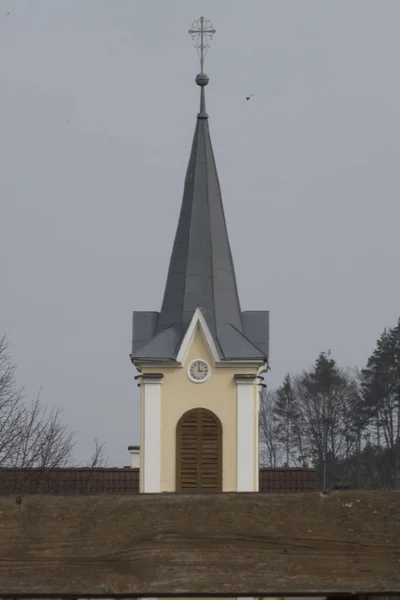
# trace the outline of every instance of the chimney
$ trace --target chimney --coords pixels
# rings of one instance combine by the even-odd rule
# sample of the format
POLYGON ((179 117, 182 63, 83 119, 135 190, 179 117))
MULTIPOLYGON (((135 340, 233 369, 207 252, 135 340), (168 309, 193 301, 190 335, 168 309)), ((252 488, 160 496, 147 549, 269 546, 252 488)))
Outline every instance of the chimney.
POLYGON ((131 468, 140 468, 140 446, 136 445, 135 445, 127 447, 129 452, 130 452, 131 456, 131 468))

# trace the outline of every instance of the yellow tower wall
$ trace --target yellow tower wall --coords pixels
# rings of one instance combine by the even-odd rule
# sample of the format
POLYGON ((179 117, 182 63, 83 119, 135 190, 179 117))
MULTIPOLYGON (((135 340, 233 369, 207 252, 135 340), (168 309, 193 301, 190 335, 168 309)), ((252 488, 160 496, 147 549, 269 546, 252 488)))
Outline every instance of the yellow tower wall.
MULTIPOLYGON (((221 421, 223 430, 223 491, 237 491, 237 472, 238 468, 237 445, 237 386, 233 375, 257 375, 258 368, 253 366, 244 368, 231 363, 226 366, 214 366, 212 356, 202 332, 198 327, 182 367, 165 367, 160 364, 142 369, 143 375, 154 373, 163 373, 161 388, 161 442, 160 471, 161 477, 160 492, 173 492, 176 488, 176 427, 181 416, 190 409, 200 407, 213 411, 221 421), (202 359, 207 361, 211 368, 211 376, 203 383, 193 383, 187 375, 188 364, 195 359, 202 359)), ((258 453, 258 392, 258 386, 254 383, 253 406, 255 435, 253 436, 254 452, 258 453)), ((253 467, 254 484, 257 490, 258 470, 258 460, 253 467)))

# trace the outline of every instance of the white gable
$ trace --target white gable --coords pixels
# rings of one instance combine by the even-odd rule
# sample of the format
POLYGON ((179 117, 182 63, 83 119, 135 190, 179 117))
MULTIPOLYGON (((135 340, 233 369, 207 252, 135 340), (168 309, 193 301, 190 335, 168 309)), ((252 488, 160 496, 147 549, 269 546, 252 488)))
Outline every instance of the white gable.
POLYGON ((195 312, 181 344, 176 360, 181 364, 185 363, 189 350, 193 342, 196 333, 199 328, 202 333, 204 340, 208 348, 215 364, 216 363, 220 362, 221 358, 211 332, 201 311, 198 307, 195 312))

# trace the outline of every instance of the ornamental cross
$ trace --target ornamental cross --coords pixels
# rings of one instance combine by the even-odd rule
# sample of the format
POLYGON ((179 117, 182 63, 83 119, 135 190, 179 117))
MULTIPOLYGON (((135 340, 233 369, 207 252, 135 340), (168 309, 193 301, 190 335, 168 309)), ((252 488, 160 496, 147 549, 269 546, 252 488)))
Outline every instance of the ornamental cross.
POLYGON ((196 42, 195 47, 199 54, 200 58, 201 73, 203 73, 204 59, 206 53, 209 47, 208 39, 211 39, 216 32, 213 27, 210 21, 204 19, 204 17, 199 17, 201 18, 193 22, 192 27, 189 31, 189 33, 196 42))

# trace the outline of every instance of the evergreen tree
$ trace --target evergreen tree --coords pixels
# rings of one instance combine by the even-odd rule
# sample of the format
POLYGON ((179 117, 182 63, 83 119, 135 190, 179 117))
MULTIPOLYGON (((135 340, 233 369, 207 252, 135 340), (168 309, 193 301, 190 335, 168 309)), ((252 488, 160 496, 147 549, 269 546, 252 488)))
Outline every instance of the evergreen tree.
POLYGON ((297 378, 296 382, 302 426, 310 457, 320 472, 321 485, 325 488, 336 483, 336 469, 338 462, 344 459, 349 439, 349 419, 352 412, 349 408, 354 400, 355 388, 353 378, 346 372, 339 368, 334 359, 330 357, 330 353, 321 352, 316 361, 314 367, 297 378))
MULTIPOLYGON (((362 382, 364 406, 364 410, 368 413, 370 422, 371 444, 376 446, 378 453, 384 457, 385 466, 384 471, 390 471, 389 486, 396 489, 400 487, 400 357, 400 319, 396 326, 384 330, 377 342, 376 348, 368 359, 367 366, 362 372, 362 382)), ((382 474, 386 482, 383 486, 387 487, 388 475, 382 474)))
POLYGON ((382 332, 364 370, 355 374, 340 368, 329 353, 321 352, 312 368, 296 376, 287 374, 280 388, 266 397, 261 407, 261 415, 264 446, 267 450, 268 464, 302 465, 313 464, 318 469, 321 487, 340 485, 363 489, 400 489, 400 318, 396 325, 382 332))

